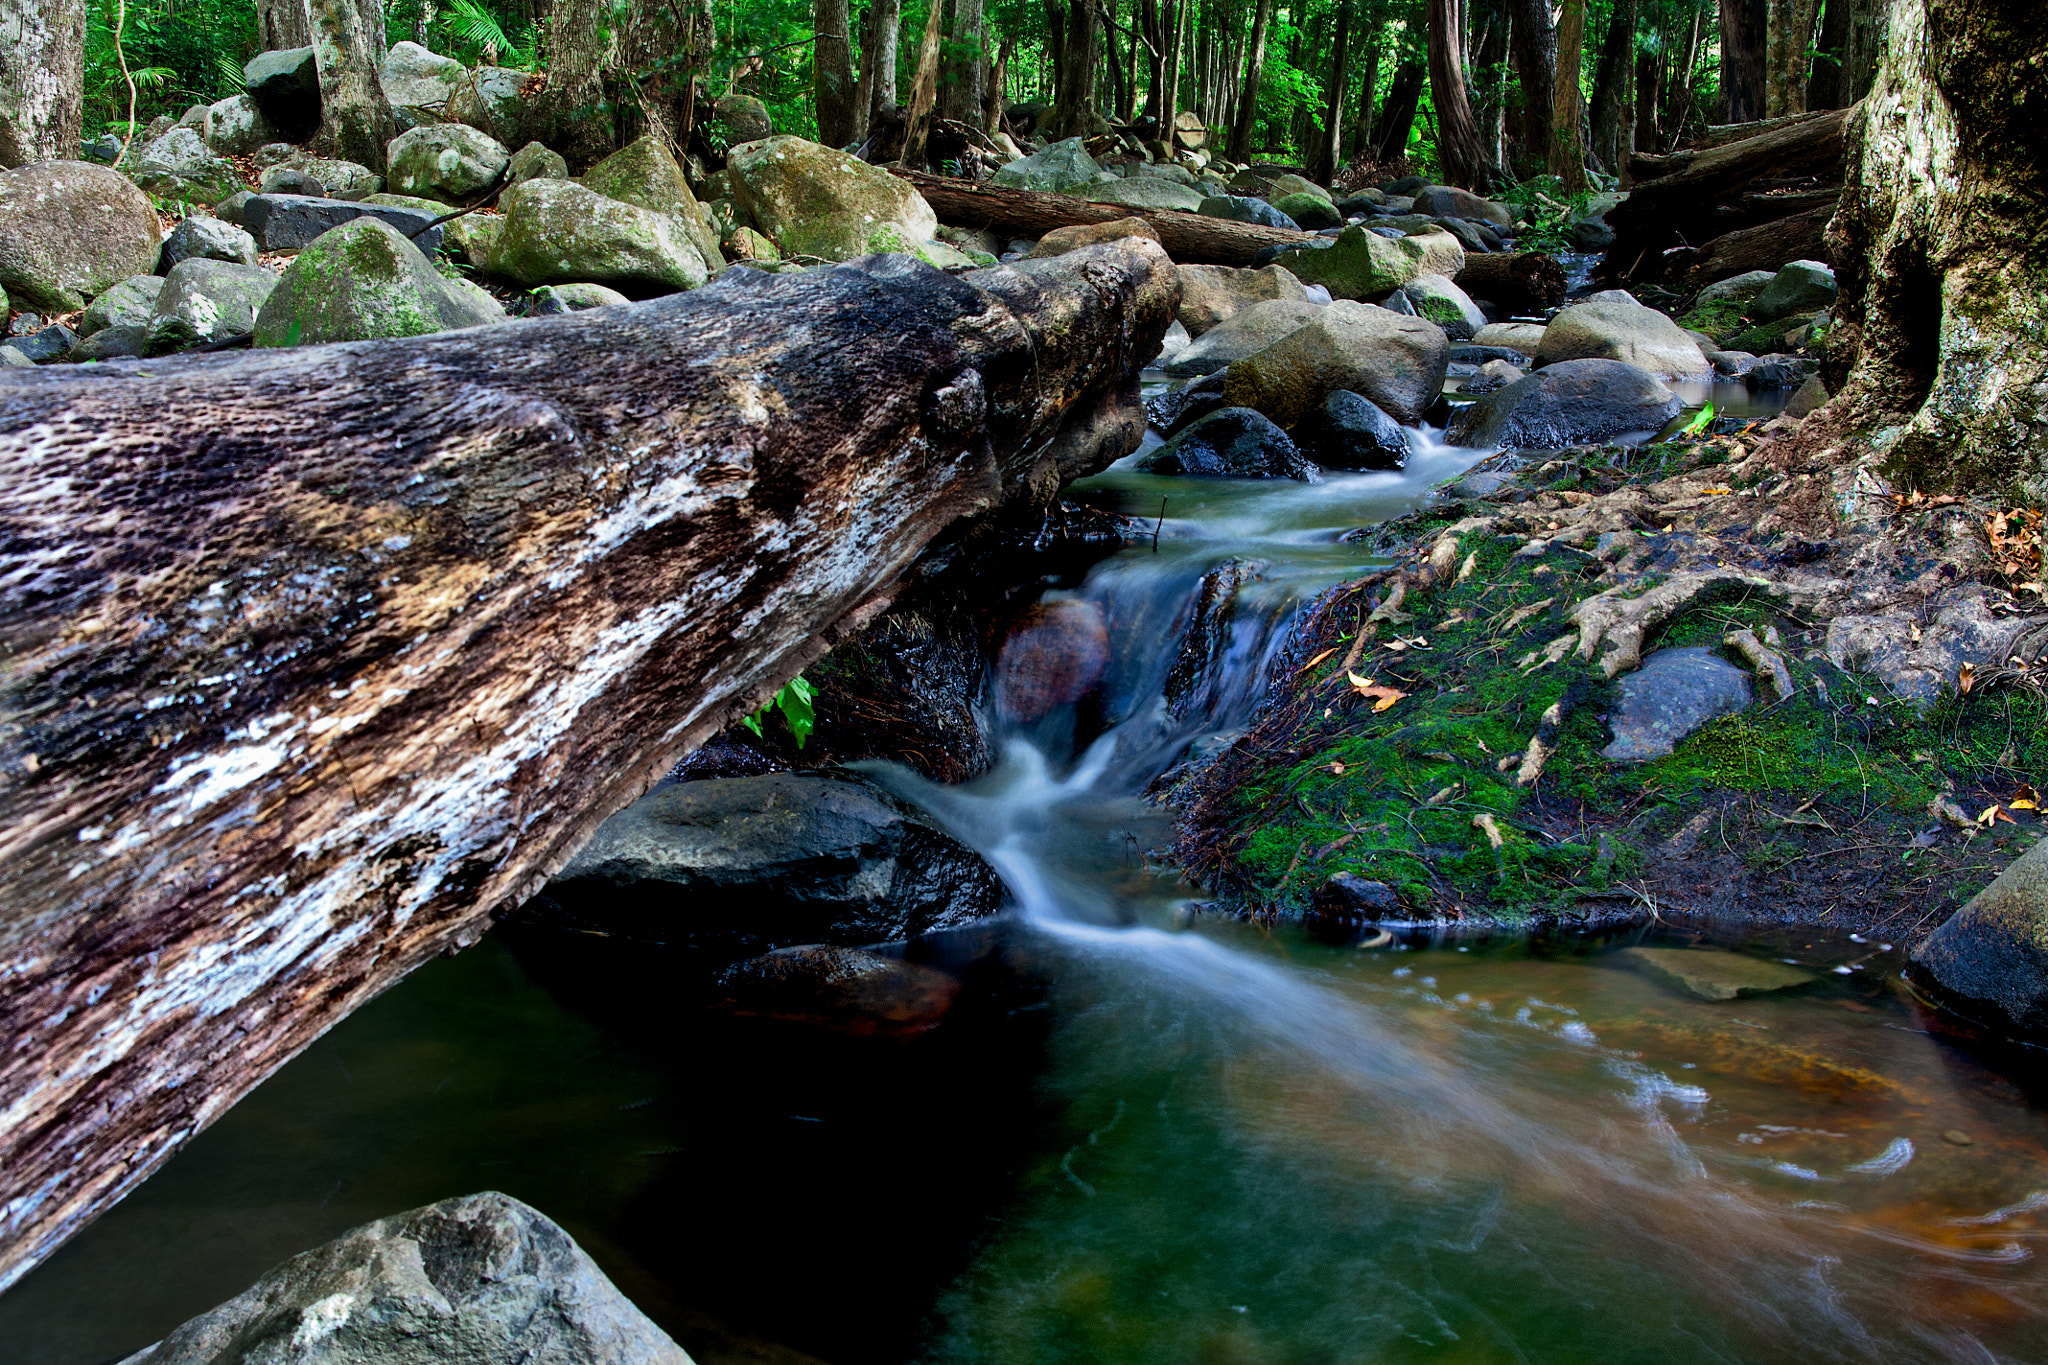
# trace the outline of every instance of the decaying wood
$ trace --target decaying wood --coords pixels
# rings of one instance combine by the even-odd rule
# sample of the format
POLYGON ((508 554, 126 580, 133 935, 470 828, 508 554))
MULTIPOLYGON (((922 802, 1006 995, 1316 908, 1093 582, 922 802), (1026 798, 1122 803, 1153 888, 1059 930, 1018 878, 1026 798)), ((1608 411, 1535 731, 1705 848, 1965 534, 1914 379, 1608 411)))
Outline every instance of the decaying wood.
POLYGON ((1501 253, 1467 253, 1464 266, 1454 280, 1473 299, 1485 299, 1510 312, 1518 314, 1550 309, 1564 302, 1567 280, 1562 265, 1552 256, 1539 252, 1501 253))
POLYGON ((1673 267, 1683 270, 1683 286, 1692 293, 1713 282, 1756 270, 1776 270, 1791 260, 1827 259, 1826 230, 1835 213, 1832 202, 1796 215, 1725 233, 1698 251, 1672 258, 1673 267))
POLYGON ((894 581, 933 537, 1067 460, 1100 466, 1116 424, 1177 305, 1177 274, 1155 243, 1130 242, 953 278, 896 256, 806 275, 731 271, 705 289, 656 301, 440 336, 115 365, 10 372, 0 384, 0 1181, 0 1286, 12 1281, 295 1052, 427 957, 475 940, 495 909, 515 904, 686 751, 769 693, 886 602, 894 581))
POLYGON ((944 224, 975 229, 988 228, 1007 235, 1036 238, 1058 227, 1103 223, 1134 216, 1149 222, 1175 263, 1250 266, 1259 251, 1271 246, 1301 242, 1314 234, 1233 221, 1185 211, 1143 209, 1084 200, 1068 195, 986 185, 894 167, 893 172, 914 184, 944 224))

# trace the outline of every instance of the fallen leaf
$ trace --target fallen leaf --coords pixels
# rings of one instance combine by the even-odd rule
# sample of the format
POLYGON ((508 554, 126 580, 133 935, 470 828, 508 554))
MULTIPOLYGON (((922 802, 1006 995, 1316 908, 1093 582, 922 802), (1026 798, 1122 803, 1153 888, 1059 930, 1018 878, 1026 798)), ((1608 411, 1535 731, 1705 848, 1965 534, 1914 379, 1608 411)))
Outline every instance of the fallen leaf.
POLYGON ((1976 825, 1989 827, 2000 820, 2010 823, 2018 823, 1998 804, 1993 804, 1976 817, 1976 825))
POLYGON ((1333 760, 1328 766, 1328 770, 1335 775, 1342 776, 1346 770, 1344 763, 1333 760))
POLYGON ((2007 804, 2008 808, 2019 810, 2039 810, 2039 795, 2035 788, 2029 784, 2022 784, 2015 795, 2007 804))
POLYGON ((1297 670, 1297 674, 1305 672, 1322 662, 1338 651, 1333 647, 1321 652, 1308 661, 1297 670))
POLYGON ((1356 694, 1374 699, 1373 712, 1378 713, 1384 711, 1408 695, 1406 692, 1376 684, 1373 679, 1360 677, 1356 672, 1348 672, 1348 677, 1356 694))
POLYGON ((1957 682, 1957 688, 1959 695, 1969 695, 1974 685, 1974 664, 1966 662, 1960 665, 1957 682))

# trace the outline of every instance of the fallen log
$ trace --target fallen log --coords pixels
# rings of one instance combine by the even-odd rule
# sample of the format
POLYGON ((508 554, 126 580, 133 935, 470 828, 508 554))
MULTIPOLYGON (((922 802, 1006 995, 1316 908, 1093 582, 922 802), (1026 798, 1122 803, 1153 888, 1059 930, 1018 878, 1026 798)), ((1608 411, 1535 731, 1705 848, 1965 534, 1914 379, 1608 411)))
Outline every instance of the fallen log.
POLYGON ((702 290, 644 303, 437 336, 125 364, 9 371, 0 383, 0 1125, 0 1287, 11 1282, 321 1032, 431 955, 469 944, 679 758, 886 605, 897 577, 949 525, 1037 488, 1062 461, 1098 465, 1135 445, 1136 376, 1172 320, 1179 281, 1156 243, 1128 242, 953 278, 898 256, 789 276, 734 269, 702 290))
POLYGON ((1699 250, 1674 259, 1674 264, 1683 271, 1683 287, 1692 294, 1712 283, 1755 270, 1776 270, 1791 260, 1830 260, 1824 233, 1835 212, 1832 201, 1799 214, 1726 233, 1699 250))
POLYGON ((1562 304, 1568 283, 1562 266, 1554 257, 1542 252, 1513 253, 1467 253, 1464 266, 1455 277, 1456 284, 1474 299, 1484 299, 1514 314, 1538 312, 1562 304))
POLYGON ((992 229, 1007 236, 1037 238, 1058 227, 1104 223, 1135 216, 1151 224, 1171 258, 1178 264, 1252 265, 1256 254, 1267 247, 1302 242, 1315 234, 1233 221, 1184 211, 1143 209, 1089 201, 1069 195, 1000 187, 892 167, 893 173, 913 183, 944 224, 973 229, 992 229))

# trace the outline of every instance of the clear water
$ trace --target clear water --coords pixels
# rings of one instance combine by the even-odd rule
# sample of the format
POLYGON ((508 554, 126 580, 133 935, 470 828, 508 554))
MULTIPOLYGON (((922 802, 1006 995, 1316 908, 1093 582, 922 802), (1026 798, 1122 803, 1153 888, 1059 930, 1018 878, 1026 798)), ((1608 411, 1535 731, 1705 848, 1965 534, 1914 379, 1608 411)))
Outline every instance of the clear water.
POLYGON ((477 1188, 504 1188, 553 1214, 703 1363, 820 1360, 836 1365, 1142 1363, 2022 1361, 2048 1359, 2048 1127, 2027 1084, 1937 1039, 1897 987, 1898 956, 1883 946, 1789 932, 1733 946, 1809 966, 1817 981, 1797 993, 1718 1004, 1693 999, 1634 968, 1628 946, 1692 942, 1671 928, 1572 940, 1426 938, 1339 948, 1190 911, 1188 890, 1152 864, 1171 819, 1136 794, 1191 744, 1243 724, 1299 604, 1370 562, 1341 532, 1399 512, 1475 456, 1421 439, 1408 475, 1333 475, 1325 485, 1172 481, 1114 469, 1084 491, 1149 516, 1167 499, 1158 541, 1106 560, 1073 593, 1103 611, 1117 657, 1089 711, 1008 726, 999 768, 957 790, 878 770, 995 861, 1022 903, 1009 925, 926 949, 969 982, 949 1025, 909 1044, 849 1041, 710 1018, 672 962, 600 943, 502 935, 421 970, 288 1066, 0 1303, 0 1359, 15 1365, 88 1365, 116 1359, 238 1290, 275 1261, 365 1219, 477 1188), (1159 695, 1201 575, 1230 559, 1258 561, 1199 702, 1175 715, 1159 695))

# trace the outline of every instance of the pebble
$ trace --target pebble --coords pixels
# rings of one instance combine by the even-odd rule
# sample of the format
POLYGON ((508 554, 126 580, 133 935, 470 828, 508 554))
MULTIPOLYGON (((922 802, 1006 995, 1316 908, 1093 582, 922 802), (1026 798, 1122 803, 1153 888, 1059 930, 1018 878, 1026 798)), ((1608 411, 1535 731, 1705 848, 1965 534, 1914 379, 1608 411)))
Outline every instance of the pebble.
POLYGON ((1942 1136, 1946 1142, 1961 1147, 1974 1146, 1974 1139, 1966 1132, 1956 1129, 1952 1129, 1944 1132, 1942 1136))

